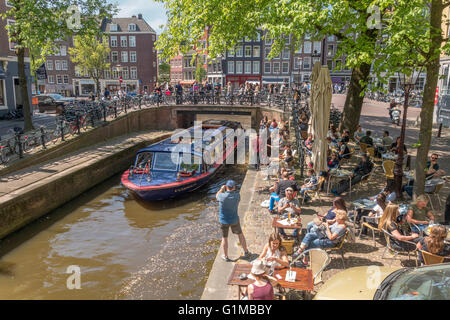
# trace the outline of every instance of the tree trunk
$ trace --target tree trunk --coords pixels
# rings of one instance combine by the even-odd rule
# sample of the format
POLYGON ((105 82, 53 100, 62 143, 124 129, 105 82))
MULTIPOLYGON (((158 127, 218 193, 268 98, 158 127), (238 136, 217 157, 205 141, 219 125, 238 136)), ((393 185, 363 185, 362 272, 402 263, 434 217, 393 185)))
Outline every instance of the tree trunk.
POLYGON ((101 91, 99 78, 95 78, 96 86, 96 91, 97 101, 100 101, 100 97, 101 91))
POLYGON ((18 68, 19 82, 23 103, 24 125, 24 131, 26 132, 34 129, 31 116, 31 111, 29 98, 28 91, 28 84, 25 71, 25 50, 26 49, 22 48, 17 49, 18 64, 18 68))
MULTIPOLYGON (((426 165, 428 158, 428 154, 431 142, 435 94, 438 81, 440 63, 440 59, 439 55, 433 54, 433 57, 426 66, 426 70, 427 74, 423 97, 423 103, 420 115, 421 120, 419 138, 419 146, 415 163, 416 177, 414 185, 415 186, 414 191, 415 195, 420 195, 424 193, 425 183, 425 175, 426 165)), ((440 35, 443 10, 442 0, 431 0, 430 22, 432 30, 440 30, 439 32, 431 32, 430 39, 431 43, 430 52, 439 52, 441 45, 441 40, 440 35)))
POLYGON ((365 86, 361 86, 360 81, 367 82, 368 78, 370 74, 370 70, 371 66, 363 62, 360 66, 354 68, 352 72, 350 83, 347 94, 344 108, 342 121, 340 125, 339 130, 341 132, 345 129, 349 129, 351 138, 356 130, 360 120, 360 116, 362 108, 364 98, 361 94, 365 88, 365 86))

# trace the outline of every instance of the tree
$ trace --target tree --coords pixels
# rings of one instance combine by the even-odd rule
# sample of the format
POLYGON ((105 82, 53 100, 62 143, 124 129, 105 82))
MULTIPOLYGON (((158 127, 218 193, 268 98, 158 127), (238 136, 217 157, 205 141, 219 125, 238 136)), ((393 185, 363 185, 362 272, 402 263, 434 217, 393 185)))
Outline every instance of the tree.
POLYGON ((89 77, 90 77, 95 81, 97 90, 96 91, 97 98, 100 99, 100 79, 104 77, 104 72, 110 68, 110 63, 107 63, 110 51, 107 37, 104 37, 101 42, 94 36, 75 36, 74 41, 74 46, 68 49, 72 61, 85 71, 89 77))
POLYGON ((203 36, 205 28, 209 27, 209 41, 208 52, 210 56, 217 56, 236 45, 239 40, 246 36, 254 38, 258 29, 266 30, 265 38, 273 39, 272 49, 268 58, 277 57, 285 46, 285 36, 293 35, 292 45, 296 47, 306 34, 311 35, 312 40, 320 41, 326 36, 335 35, 340 42, 337 58, 347 57, 341 67, 353 68, 350 86, 345 104, 343 119, 343 125, 353 133, 358 125, 363 101, 363 94, 367 84, 371 65, 376 56, 375 45, 379 35, 378 30, 368 23, 372 17, 372 13, 369 9, 375 2, 379 7, 381 16, 393 1, 386 0, 382 1, 366 0, 359 1, 347 0, 304 0, 290 1, 268 0, 261 1, 249 0, 235 0, 231 1, 213 0, 208 1, 196 0, 159 0, 165 3, 168 16, 168 24, 158 40, 158 47, 161 51, 163 56, 171 57, 176 55, 180 52, 186 52, 203 36))
POLYGON ((196 68, 195 75, 195 79, 198 83, 202 83, 206 78, 206 71, 204 67, 200 64, 198 63, 196 68))
MULTIPOLYGON (((11 7, 8 11, 0 16, 3 20, 8 19, 12 19, 16 22, 7 26, 8 34, 12 42, 16 43, 16 53, 18 60, 18 67, 19 81, 24 104, 23 108, 24 114, 24 130, 28 131, 33 129, 30 108, 30 102, 28 92, 28 87, 25 70, 25 57, 31 48, 40 48, 44 51, 54 50, 56 40, 72 36, 75 32, 80 35, 87 34, 97 34, 100 32, 99 23, 102 19, 111 17, 112 13, 116 12, 116 7, 104 0, 7 0, 11 7), (78 12, 74 10, 78 7, 78 12)), ((40 55, 45 57, 45 53, 40 55)))
POLYGON ((161 63, 160 65, 159 63, 158 74, 158 81, 159 83, 170 82, 170 64, 166 63, 161 63))

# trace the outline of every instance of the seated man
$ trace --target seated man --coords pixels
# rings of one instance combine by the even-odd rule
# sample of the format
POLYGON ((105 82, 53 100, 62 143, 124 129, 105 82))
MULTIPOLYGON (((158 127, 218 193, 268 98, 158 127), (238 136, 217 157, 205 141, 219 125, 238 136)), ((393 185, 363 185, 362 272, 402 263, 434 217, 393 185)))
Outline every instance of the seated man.
POLYGON ((351 157, 349 148, 348 147, 346 143, 341 139, 339 141, 338 139, 338 144, 339 148, 338 155, 339 160, 344 159, 348 159, 351 157))
POLYGON ((361 143, 360 142, 360 139, 365 136, 364 131, 363 133, 361 125, 358 125, 357 129, 354 133, 354 139, 357 144, 361 143))
POLYGON ((274 214, 277 212, 274 212, 275 203, 285 196, 285 190, 290 186, 293 190, 298 191, 299 189, 297 183, 293 180, 290 179, 290 175, 288 171, 282 169, 282 175, 281 180, 275 183, 275 184, 270 190, 272 193, 270 198, 269 207, 269 212, 270 214, 274 214))
POLYGON ((300 191, 300 195, 304 198, 304 202, 306 203, 310 200, 311 200, 310 196, 306 192, 306 190, 317 190, 314 188, 317 188, 318 179, 314 172, 314 169, 311 169, 311 168, 307 170, 307 175, 309 178, 310 179, 308 183, 302 185, 300 191))
POLYGON ((428 198, 424 195, 419 195, 416 200, 415 203, 410 206, 407 213, 407 221, 411 224, 411 228, 413 232, 420 234, 428 225, 433 223, 435 219, 433 213, 427 207, 428 202, 428 198))
POLYGON ((336 152, 332 152, 331 154, 331 158, 329 159, 328 159, 327 163, 328 171, 330 170, 339 168, 339 157, 337 153, 336 152))
MULTIPOLYGON (((362 180, 362 177, 368 174, 372 171, 373 167, 373 164, 369 159, 367 154, 364 153, 361 155, 362 159, 361 161, 358 165, 353 171, 352 175, 351 176, 351 181, 352 185, 354 185, 358 183, 362 180)), ((348 179, 344 179, 338 184, 337 188, 332 190, 332 193, 336 196, 348 190, 350 184, 350 180, 348 179)))
POLYGON ((343 133, 342 134, 341 139, 342 139, 344 143, 348 143, 350 140, 350 131, 348 129, 344 129, 343 133))
MULTIPOLYGON (((288 187, 285 191, 285 197, 280 200, 278 206, 278 213, 281 215, 287 216, 290 214, 291 218, 300 215, 301 211, 300 205, 297 199, 294 198, 294 191, 292 187, 288 187)), ((283 228, 279 228, 279 232, 281 236, 285 237, 286 236, 285 232, 283 228)), ((293 235, 295 238, 298 234, 298 229, 294 229, 293 235)))
POLYGON ((373 139, 371 137, 371 131, 369 130, 365 133, 367 134, 360 139, 360 143, 364 143, 370 146, 373 146, 373 139))
POLYGON ((444 171, 439 169, 439 166, 437 162, 438 158, 438 154, 434 153, 433 153, 430 158, 430 161, 427 162, 426 170, 426 179, 428 179, 432 177, 434 178, 438 178, 446 173, 444 171))
POLYGON ((388 151, 393 142, 393 138, 389 135, 389 131, 384 130, 386 131, 383 132, 383 136, 382 140, 383 144, 383 149, 384 151, 388 151))

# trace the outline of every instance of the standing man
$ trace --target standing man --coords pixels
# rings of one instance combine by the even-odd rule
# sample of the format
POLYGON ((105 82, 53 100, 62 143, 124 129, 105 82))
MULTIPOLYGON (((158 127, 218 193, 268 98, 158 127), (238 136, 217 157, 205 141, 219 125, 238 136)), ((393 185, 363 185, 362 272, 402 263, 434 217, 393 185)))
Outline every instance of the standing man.
POLYGON ((176 104, 182 104, 183 87, 182 86, 180 81, 179 80, 175 87, 176 99, 176 104))
POLYGON ((244 257, 249 257, 250 253, 247 248, 246 241, 241 229, 238 213, 238 207, 240 199, 240 194, 236 190, 236 185, 233 180, 229 180, 216 194, 216 198, 219 202, 219 223, 221 224, 222 236, 222 241, 221 245, 224 253, 221 258, 227 262, 233 261, 228 256, 228 234, 230 226, 233 233, 238 235, 240 243, 244 251, 244 257))

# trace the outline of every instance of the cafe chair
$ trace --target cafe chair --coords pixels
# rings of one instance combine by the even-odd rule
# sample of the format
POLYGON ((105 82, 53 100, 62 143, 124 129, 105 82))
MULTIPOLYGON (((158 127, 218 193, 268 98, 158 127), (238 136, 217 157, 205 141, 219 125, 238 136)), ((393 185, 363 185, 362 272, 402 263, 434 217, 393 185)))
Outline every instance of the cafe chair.
POLYGON ((344 243, 351 232, 348 227, 345 233, 341 238, 339 242, 335 247, 329 248, 324 248, 325 251, 331 253, 337 253, 341 255, 342 263, 343 263, 343 267, 345 270, 345 263, 344 256, 345 252, 343 247, 344 243))
POLYGON ((391 160, 387 160, 383 161, 382 165, 384 173, 385 173, 386 179, 391 180, 395 179, 394 178, 394 170, 395 162, 391 160))
POLYGON ((368 144, 364 143, 359 143, 360 151, 364 153, 367 153, 368 144))
POLYGON ((424 261, 424 265, 430 265, 443 263, 445 258, 444 256, 439 256, 426 251, 420 250, 419 251, 422 255, 424 261))
MULTIPOLYGON (((368 222, 366 221, 364 221, 361 226, 360 232, 359 235, 359 239, 361 239, 362 232, 364 228, 365 227, 370 230, 371 230, 372 234, 373 241, 374 243, 374 247, 377 247, 376 242, 375 236, 375 232, 376 232, 380 235, 382 234, 382 230, 374 226, 368 222)), ((374 217, 369 217, 365 216, 361 218, 364 220, 367 220, 374 217)), ((374 219, 370 219, 374 221, 376 220, 374 219)))
POLYGON ((375 148, 373 147, 367 147, 367 152, 374 165, 374 170, 378 170, 377 169, 382 167, 381 163, 383 162, 383 159, 375 157, 375 148))
POLYGON ((360 182, 361 186, 367 187, 367 191, 369 191, 369 181, 372 174, 375 170, 376 169, 372 169, 372 171, 362 177, 360 182))
POLYGON ((394 238, 392 234, 390 234, 387 230, 383 229, 380 229, 383 231, 385 238, 386 242, 386 246, 384 252, 383 250, 382 259, 386 259, 385 256, 386 252, 389 251, 393 254, 390 265, 391 266, 393 261, 399 254, 403 254, 407 253, 408 255, 408 262, 410 259, 410 255, 414 253, 416 260, 416 268, 418 265, 418 261, 416 244, 414 242, 406 241, 401 241, 397 240, 397 241, 405 243, 409 243, 411 246, 411 250, 400 250, 402 251, 393 248, 391 244, 391 238, 394 238))
POLYGON ((430 192, 425 192, 425 194, 428 198, 432 209, 434 212, 434 209, 432 201, 431 196, 433 196, 438 199, 439 209, 442 208, 442 204, 439 195, 439 193, 445 182, 441 182, 435 185, 434 191, 430 192))
MULTIPOLYGON (((310 190, 306 190, 305 193, 309 195, 312 195, 312 199, 318 198, 320 203, 322 201, 320 196, 320 192, 324 183, 325 183, 326 179, 325 177, 320 176, 318 182, 312 186, 314 188, 310 190)), ((305 197, 303 197, 302 202, 302 206, 303 206, 305 199, 305 197)), ((306 181, 305 179, 305 183, 307 183, 306 181)))
POLYGON ((314 285, 316 285, 324 281, 321 278, 323 270, 328 266, 331 261, 331 259, 325 250, 318 248, 313 248, 303 252, 292 261, 291 264, 292 265, 300 259, 303 259, 306 254, 309 254, 309 261, 308 268, 312 270, 314 285))

